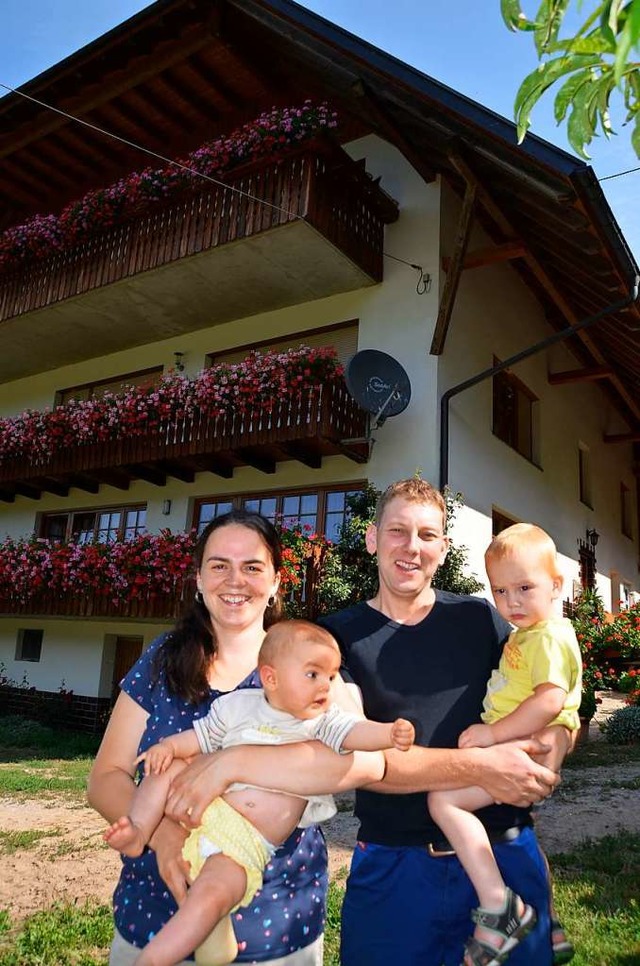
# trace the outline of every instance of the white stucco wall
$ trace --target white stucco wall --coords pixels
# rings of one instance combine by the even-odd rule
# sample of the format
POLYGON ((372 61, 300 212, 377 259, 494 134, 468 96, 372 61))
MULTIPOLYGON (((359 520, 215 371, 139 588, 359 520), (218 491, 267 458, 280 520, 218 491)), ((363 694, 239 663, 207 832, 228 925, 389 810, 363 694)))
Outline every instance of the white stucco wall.
MULTIPOLYGON (((577 383, 554 387, 549 384, 548 373, 581 366, 562 343, 518 363, 512 371, 537 397, 538 448, 536 463, 530 462, 492 434, 492 382, 490 378, 450 400, 450 486, 464 493, 466 505, 457 522, 457 529, 470 549, 470 562, 479 575, 484 573, 482 554, 491 536, 491 513, 494 508, 515 519, 535 522, 552 534, 558 546, 569 597, 572 580, 578 579, 577 540, 585 537, 586 529, 595 528, 601 535, 597 550, 598 584, 608 608, 612 605, 610 573, 615 570, 637 587, 637 541, 621 535, 619 483, 623 482, 635 493, 631 447, 627 444, 604 444, 602 435, 623 430, 622 421, 596 383, 577 383), (587 445, 591 456, 593 510, 579 501, 578 445, 587 445)), ((504 360, 550 335, 553 330, 544 320, 543 311, 510 264, 506 263, 465 271, 462 276, 446 346, 439 371, 439 389, 441 393, 492 366, 494 357, 504 360)), ((445 246, 455 225, 459 204, 445 188, 443 213, 445 246)), ((476 228, 468 250, 490 244, 490 240, 476 228)), ((637 536, 637 520, 632 529, 637 536)))
POLYGON ((64 687, 82 695, 105 697, 110 696, 113 674, 113 647, 105 649, 105 641, 116 636, 143 636, 145 648, 161 632, 168 629, 167 625, 136 622, 94 622, 81 619, 54 620, 37 617, 3 618, 0 622, 0 666, 4 665, 4 673, 19 686, 26 677, 27 685, 42 690, 57 691, 64 681, 64 687), (18 631, 25 628, 44 630, 40 662, 15 660, 18 631))

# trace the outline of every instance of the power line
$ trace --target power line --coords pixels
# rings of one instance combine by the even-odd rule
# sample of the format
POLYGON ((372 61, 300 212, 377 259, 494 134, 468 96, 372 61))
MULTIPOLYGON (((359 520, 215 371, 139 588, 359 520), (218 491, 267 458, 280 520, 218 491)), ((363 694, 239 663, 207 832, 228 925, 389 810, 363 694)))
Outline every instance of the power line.
POLYGON ((1 87, 55 113, 133 148, 173 166, 216 185, 225 188, 250 200, 287 214, 294 219, 302 220, 300 215, 282 207, 274 204, 212 177, 173 159, 164 156, 135 142, 126 139, 116 134, 75 116, 0 82, 1 87))
POLYGON ((598 179, 599 182, 615 179, 620 177, 640 171, 640 166, 620 172, 607 176, 598 179))

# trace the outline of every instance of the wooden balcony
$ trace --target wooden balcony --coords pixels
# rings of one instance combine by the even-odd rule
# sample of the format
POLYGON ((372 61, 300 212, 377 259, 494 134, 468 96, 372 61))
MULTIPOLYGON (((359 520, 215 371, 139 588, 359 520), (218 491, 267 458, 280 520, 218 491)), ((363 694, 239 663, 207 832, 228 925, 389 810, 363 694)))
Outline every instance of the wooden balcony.
POLYGON ((144 436, 113 439, 98 443, 68 447, 39 464, 28 458, 0 462, 0 500, 12 503, 17 495, 37 500, 46 492, 66 497, 72 487, 96 494, 103 483, 125 491, 132 480, 143 480, 161 487, 172 477, 192 483, 197 472, 209 471, 225 478, 232 478, 235 467, 252 466, 265 473, 273 473, 278 462, 295 459, 312 468, 320 468, 324 456, 343 455, 359 463, 368 461, 368 415, 358 407, 342 381, 305 390, 295 399, 280 399, 270 413, 263 412, 258 401, 254 410, 211 418, 201 414, 163 421, 157 429, 144 436))
POLYGON ((223 322, 375 284, 381 280, 384 225, 398 218, 397 205, 338 147, 330 142, 314 142, 273 159, 252 162, 225 175, 225 184, 208 184, 156 205, 125 223, 101 232, 82 245, 0 273, 0 347, 3 377, 8 381, 99 355, 176 336, 223 322))
POLYGON ((127 600, 117 601, 108 593, 99 593, 89 588, 83 594, 68 594, 62 595, 45 591, 41 591, 25 601, 9 598, 0 598, 0 617, 9 617, 20 616, 92 620, 142 621, 150 622, 173 623, 182 612, 188 591, 192 598, 195 584, 185 583, 184 587, 179 587, 171 594, 138 597, 127 600))

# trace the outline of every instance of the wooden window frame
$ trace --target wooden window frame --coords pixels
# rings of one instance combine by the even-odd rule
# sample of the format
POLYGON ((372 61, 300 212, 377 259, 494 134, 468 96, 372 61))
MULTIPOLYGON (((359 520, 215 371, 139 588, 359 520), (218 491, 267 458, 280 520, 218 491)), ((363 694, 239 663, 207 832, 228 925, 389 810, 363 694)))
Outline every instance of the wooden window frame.
MULTIPOLYGON (((536 416, 536 405, 540 399, 527 387, 525 383, 510 371, 505 368, 492 377, 492 432, 495 437, 508 446, 532 464, 539 466, 539 461, 537 456, 538 442, 538 430, 536 416), (499 426, 496 408, 496 394, 499 383, 505 383, 516 395, 515 415, 509 421, 510 431, 503 436, 498 431, 499 426), (527 449, 520 438, 520 429, 519 408, 517 403, 520 398, 524 398, 528 402, 529 445, 527 449)), ((494 365, 499 364, 500 360, 494 357, 494 365)))
MULTIPOLYGON (((126 523, 126 514, 131 511, 148 510, 148 505, 142 502, 130 504, 118 504, 106 506, 80 508, 58 511, 48 511, 38 514, 36 525, 36 530, 41 540, 47 540, 45 533, 46 519, 53 517, 67 517, 66 533, 64 539, 65 544, 72 542, 74 516, 78 514, 95 514, 97 524, 100 513, 120 512, 123 516, 118 531, 118 541, 124 540, 124 534, 127 528, 126 523)), ((94 540, 99 529, 94 525, 94 540)))
POLYGON ((632 501, 632 492, 631 488, 621 481, 620 486, 620 520, 621 534, 628 539, 633 539, 633 524, 632 501))
POLYGON ((582 443, 578 443, 578 480, 579 500, 582 504, 590 509, 593 509, 592 479, 591 462, 591 455, 589 447, 582 443))
MULTIPOLYGON (((40 663, 44 636, 44 630, 40 628, 19 628, 17 632, 15 655, 15 662, 40 663), (25 638, 27 634, 32 634, 39 635, 39 639, 33 648, 32 653, 37 652, 37 656, 25 656, 24 650, 25 644, 25 638)), ((28 651, 32 647, 29 644, 28 651)))
MULTIPOLYGON (((161 377, 164 371, 163 366, 156 366, 145 369, 138 370, 121 375, 117 375, 110 377, 64 388, 56 391, 54 401, 54 405, 60 405, 65 395, 75 392, 83 392, 87 390, 95 390, 108 385, 119 382, 126 385, 127 380, 135 379, 148 375, 158 375, 161 377)), ((90 391, 88 398, 92 398, 94 393, 90 391)), ((69 395, 65 402, 69 401, 72 397, 69 395)))
MULTIPOLYGON (((363 490, 367 484, 367 480, 356 480, 343 483, 312 485, 271 490, 246 491, 232 494, 217 494, 198 498, 194 500, 191 526, 194 530, 198 528, 200 512, 200 508, 203 504, 229 502, 236 508, 241 508, 245 500, 276 499, 281 507, 284 498, 290 496, 303 496, 307 494, 318 494, 318 504, 316 524, 317 533, 325 533, 327 510, 327 495, 336 492, 347 492, 363 490)), ((282 514, 278 509, 277 514, 282 514)))
POLYGON ((343 322, 330 324, 326 326, 319 326, 314 328, 291 333, 284 333, 275 335, 270 338, 217 350, 205 355, 205 368, 211 367, 222 357, 232 353, 249 352, 269 347, 275 343, 286 342, 299 342, 303 344, 306 337, 332 332, 347 328, 359 326, 359 319, 355 318, 343 322))
POLYGON ((492 511, 492 536, 495 537, 504 529, 517 523, 522 522, 517 518, 513 517, 509 514, 493 506, 492 511))

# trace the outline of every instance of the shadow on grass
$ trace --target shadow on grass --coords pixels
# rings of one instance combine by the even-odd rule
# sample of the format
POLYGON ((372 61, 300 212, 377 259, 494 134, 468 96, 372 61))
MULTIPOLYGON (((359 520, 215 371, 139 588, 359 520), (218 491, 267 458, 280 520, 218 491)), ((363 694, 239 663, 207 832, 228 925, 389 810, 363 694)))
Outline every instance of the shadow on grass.
POLYGON ((67 760, 95 755, 101 739, 97 736, 72 731, 58 730, 18 716, 0 717, 0 763, 13 763, 29 760, 67 760))

